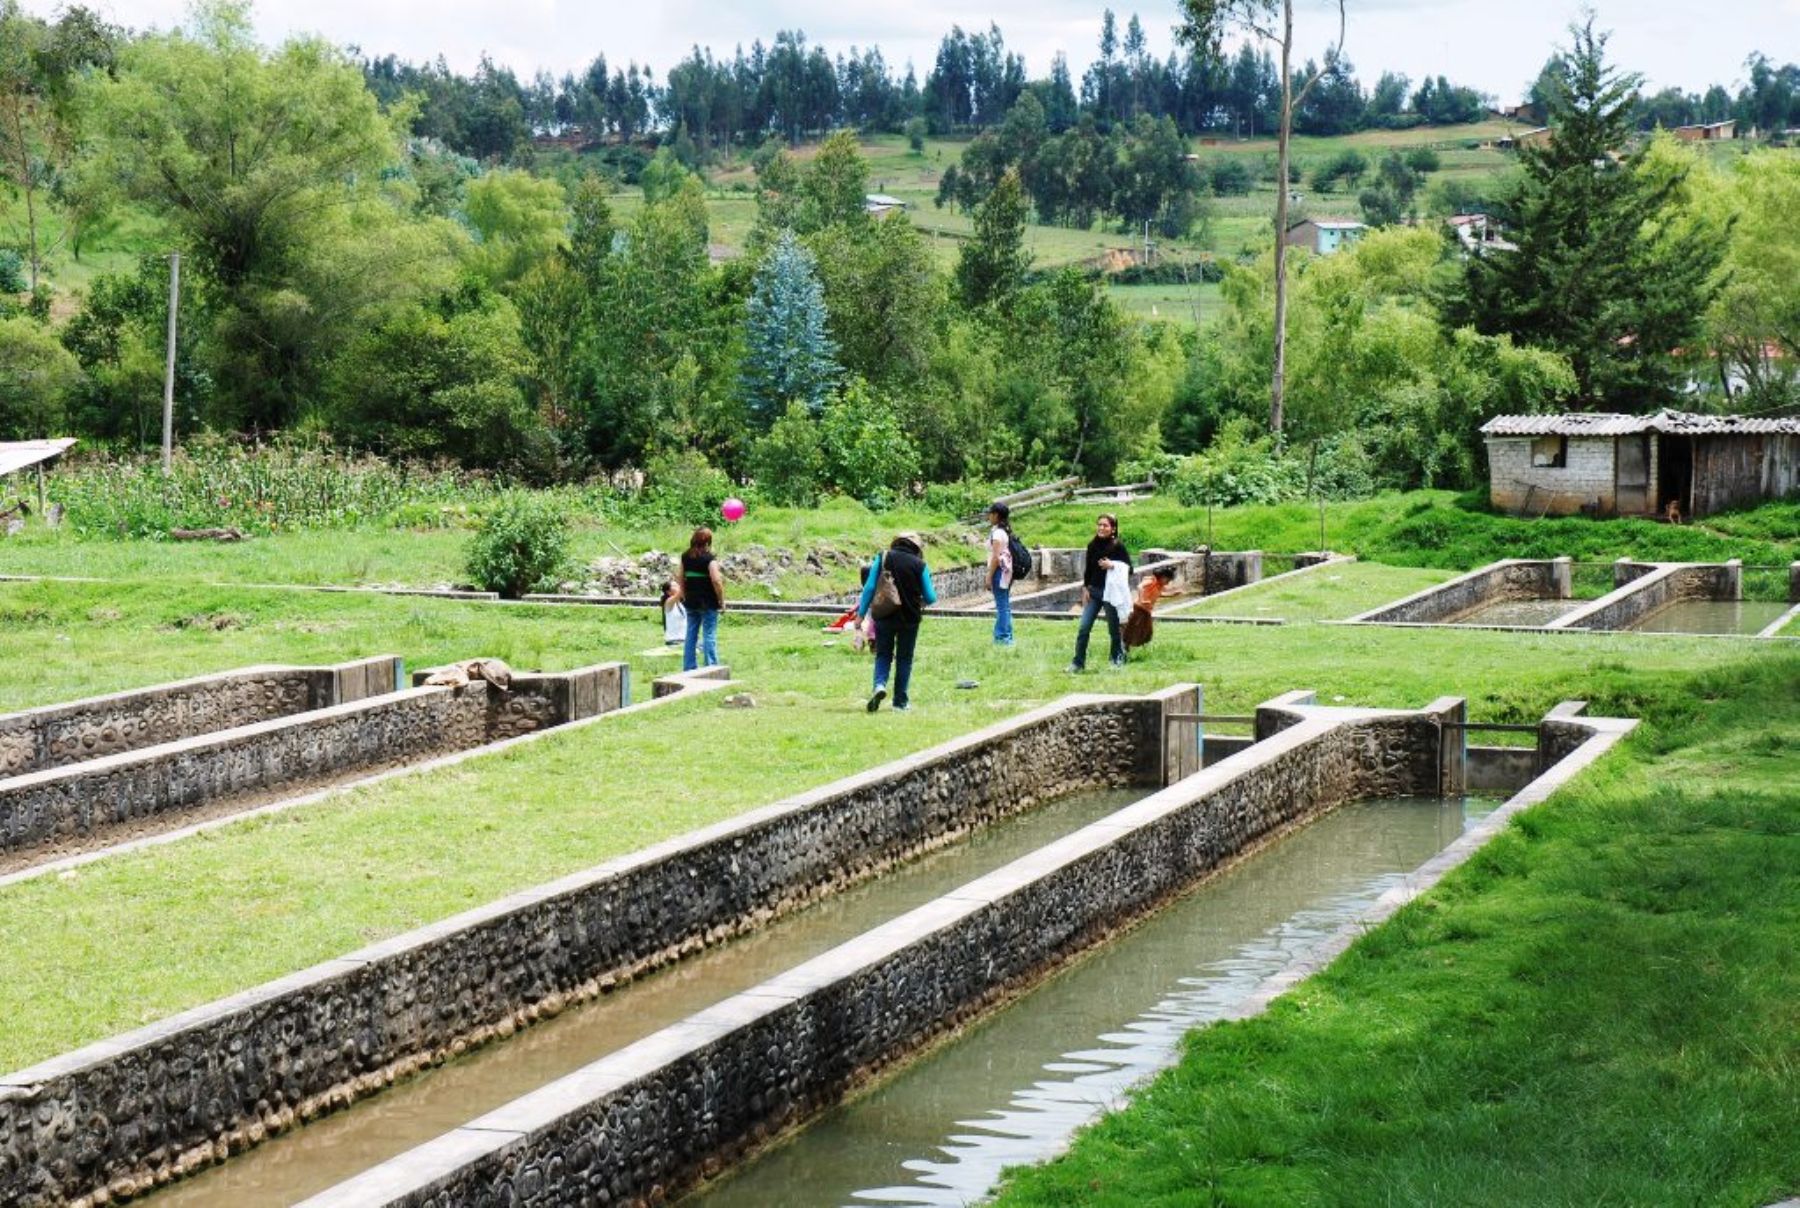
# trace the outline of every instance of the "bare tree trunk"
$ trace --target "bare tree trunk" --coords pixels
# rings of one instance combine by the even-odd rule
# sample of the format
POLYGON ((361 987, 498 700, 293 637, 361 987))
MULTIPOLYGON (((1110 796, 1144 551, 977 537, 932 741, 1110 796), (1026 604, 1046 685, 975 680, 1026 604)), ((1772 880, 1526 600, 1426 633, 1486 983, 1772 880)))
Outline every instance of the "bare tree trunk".
POLYGON ((1281 445, 1284 417, 1287 290, 1286 273, 1286 239, 1289 187, 1289 154, 1293 108, 1292 81, 1290 63, 1293 33, 1293 0, 1283 0, 1284 19, 1280 59, 1282 104, 1278 134, 1277 202, 1275 222, 1274 273, 1275 300, 1273 342, 1273 366, 1271 388, 1269 426, 1278 450, 1281 445))

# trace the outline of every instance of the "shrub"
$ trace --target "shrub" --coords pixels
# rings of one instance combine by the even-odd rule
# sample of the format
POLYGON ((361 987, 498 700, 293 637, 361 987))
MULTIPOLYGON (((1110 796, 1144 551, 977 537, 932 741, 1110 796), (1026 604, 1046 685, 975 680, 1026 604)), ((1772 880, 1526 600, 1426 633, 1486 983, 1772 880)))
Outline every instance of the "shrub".
POLYGON ((877 394, 859 379, 828 403, 820 425, 821 445, 828 479, 835 487, 873 509, 885 509, 903 496, 920 471, 919 449, 905 431, 896 408, 886 397, 877 394))
POLYGON ((1406 166, 1414 172, 1423 175, 1439 171, 1441 164, 1441 159, 1437 152, 1429 147, 1420 146, 1412 148, 1405 153, 1403 159, 1406 166))
POLYGON ((732 490, 732 482, 725 473, 712 465, 703 454, 689 450, 656 454, 650 458, 645 468, 644 502, 651 513, 663 519, 682 524, 697 524, 709 520, 732 490))
POLYGON ((1239 196, 1249 194, 1253 185, 1253 173, 1239 156, 1220 156, 1212 161, 1207 170, 1207 180, 1212 193, 1217 196, 1239 196))
POLYGON ((9 248, 0 248, 0 294, 20 294, 26 292, 27 284, 23 258, 17 250, 9 248))
POLYGON ((568 559, 569 534, 567 520, 555 500, 515 490, 504 495, 482 520, 467 550, 466 573, 477 588, 497 592, 507 598, 517 598, 529 592, 553 588, 568 559))
POLYGON ((805 403, 797 400, 789 403, 785 412, 756 444, 752 454, 752 465, 759 494, 769 502, 783 506, 810 507, 818 501, 823 466, 818 423, 805 403))
POLYGON ((0 318, 0 439, 38 439, 61 436, 69 400, 84 379, 79 363, 46 326, 26 318, 0 318))
POLYGON ((914 117, 907 122, 904 128, 910 151, 915 154, 923 154, 926 136, 929 128, 925 119, 921 117, 914 117))
POLYGON ((1314 169, 1311 180, 1312 189, 1322 193, 1331 192, 1341 182, 1353 188, 1369 168, 1368 160, 1354 149, 1346 149, 1327 159, 1314 169))

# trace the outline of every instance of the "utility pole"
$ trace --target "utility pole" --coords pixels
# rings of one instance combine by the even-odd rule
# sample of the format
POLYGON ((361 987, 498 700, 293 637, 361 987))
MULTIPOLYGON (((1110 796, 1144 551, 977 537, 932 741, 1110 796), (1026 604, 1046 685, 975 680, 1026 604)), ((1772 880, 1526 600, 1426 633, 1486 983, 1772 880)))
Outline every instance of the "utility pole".
POLYGON ((180 252, 170 252, 170 281, 167 330, 167 347, 163 409, 162 444, 162 469, 166 476, 172 469, 173 410, 174 380, 176 361, 180 252))

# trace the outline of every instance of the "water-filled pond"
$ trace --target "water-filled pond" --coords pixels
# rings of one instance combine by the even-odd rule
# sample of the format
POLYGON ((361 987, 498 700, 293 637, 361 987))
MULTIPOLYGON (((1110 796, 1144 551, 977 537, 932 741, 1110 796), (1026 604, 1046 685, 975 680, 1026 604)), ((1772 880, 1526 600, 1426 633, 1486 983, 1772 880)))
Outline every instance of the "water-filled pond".
POLYGON ((1737 634, 1754 635, 1781 617, 1790 608, 1788 604, 1763 601, 1728 601, 1684 600, 1672 603, 1658 610, 1631 627, 1636 631, 1648 632, 1706 634, 1737 634))

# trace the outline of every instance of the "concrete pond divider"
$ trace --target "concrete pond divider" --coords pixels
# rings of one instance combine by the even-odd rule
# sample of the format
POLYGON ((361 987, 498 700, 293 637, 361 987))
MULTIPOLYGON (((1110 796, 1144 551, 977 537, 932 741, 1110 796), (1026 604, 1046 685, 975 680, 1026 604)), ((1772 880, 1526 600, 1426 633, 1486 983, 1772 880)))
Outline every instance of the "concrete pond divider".
POLYGON ((1185 611, 1228 597, 1240 597, 1257 589, 1291 582, 1297 578, 1314 574, 1330 567, 1340 567, 1356 561, 1356 557, 1325 551, 1294 554, 1294 569, 1264 578, 1262 574, 1264 556, 1260 550, 1243 553, 1213 554, 1205 565, 1206 594, 1178 600, 1159 607, 1156 614, 1158 620, 1200 621, 1206 618, 1184 616, 1185 611), (1220 570, 1213 570, 1211 559, 1227 559, 1220 570))
MULTIPOLYGON (((537 887, 0 1078, 0 1204, 96 1204, 150 1190, 384 1088, 409 1074, 562 1011, 635 976, 744 932, 993 821, 1068 792, 1130 784, 1154 787, 1197 764, 1200 748, 1165 751, 1166 714, 1198 712, 1199 690, 1186 685, 1147 697, 1074 696, 912 756, 537 887)), ((646 707, 724 685, 717 668, 661 681, 646 707)))
POLYGON ((389 693, 400 687, 401 659, 386 655, 323 666, 259 665, 0 715, 0 779, 61 767, 265 720, 286 717, 389 693))
POLYGON ((1567 600, 1572 598, 1572 560, 1566 557, 1553 559, 1504 559, 1348 619, 1350 623, 1388 623, 1445 624, 1492 604, 1518 600, 1567 600))
MULTIPOLYGON (((1066 962, 1278 836, 1343 803, 1363 798, 1461 792, 1463 700, 1444 697, 1417 711, 1318 708, 1309 693, 1292 693, 1258 709, 1257 744, 739 995, 723 1001, 306 1201, 307 1208, 463 1205, 549 1206, 663 1201, 684 1191, 945 1034, 1017 995, 1066 962)), ((1629 729, 1631 722, 1589 721, 1566 709, 1543 720, 1539 744, 1546 758, 1581 753, 1587 762, 1629 729)), ((1514 799, 1540 800, 1548 791, 1540 779, 1514 799)))
MULTIPOLYGON (((520 676, 506 693, 480 681, 461 688, 429 687, 395 691, 203 733, 0 780, 0 865, 19 867, 132 838, 201 811, 232 813, 253 807, 272 794, 293 794, 325 781, 467 749, 619 708, 628 694, 626 665, 614 663, 551 676, 520 676)), ((343 673, 365 682, 392 674, 397 661, 384 658, 343 673)))
POLYGON ((1624 630, 1677 600, 1740 600, 1742 596, 1742 561, 1734 560, 1719 564, 1641 563, 1621 558, 1615 565, 1615 590, 1547 624, 1548 629, 1624 630))

